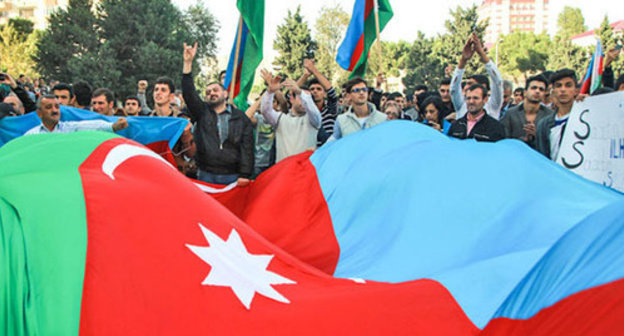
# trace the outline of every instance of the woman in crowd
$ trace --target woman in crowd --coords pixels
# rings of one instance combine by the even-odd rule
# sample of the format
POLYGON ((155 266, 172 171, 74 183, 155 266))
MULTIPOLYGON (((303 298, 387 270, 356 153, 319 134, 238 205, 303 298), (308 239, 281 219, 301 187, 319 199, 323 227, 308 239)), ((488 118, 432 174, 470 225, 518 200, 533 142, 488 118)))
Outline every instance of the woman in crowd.
POLYGON ((441 98, 437 96, 431 96, 426 98, 422 104, 420 109, 424 111, 424 119, 423 123, 428 125, 446 134, 447 134, 449 129, 450 129, 451 123, 443 118, 445 110, 445 106, 441 98))

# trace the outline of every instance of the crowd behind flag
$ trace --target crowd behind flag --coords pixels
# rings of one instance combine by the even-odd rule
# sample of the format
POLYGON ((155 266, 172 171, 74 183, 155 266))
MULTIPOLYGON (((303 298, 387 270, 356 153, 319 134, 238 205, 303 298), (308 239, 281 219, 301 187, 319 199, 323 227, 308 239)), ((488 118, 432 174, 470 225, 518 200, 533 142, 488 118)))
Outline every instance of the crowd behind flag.
MULTIPOLYGON (((237 333, 248 334, 270 329, 273 334, 307 333, 485 335, 549 335, 555 332, 593 334, 621 328, 624 263, 624 199, 622 195, 588 182, 512 141, 501 144, 462 143, 448 139, 426 127, 407 122, 375 128, 322 149, 311 156, 307 153, 287 159, 269 170, 258 183, 265 188, 290 189, 289 200, 274 206, 315 209, 291 218, 289 229, 277 218, 261 223, 278 231, 278 236, 259 232, 226 209, 156 155, 136 143, 113 135, 91 132, 23 137, 0 149, 0 159, 6 163, 0 171, 0 220, 3 275, 0 279, 2 308, 0 326, 11 335, 27 335, 37 330, 61 334, 237 333), (507 201, 495 193, 484 199, 485 189, 474 189, 467 218, 461 214, 440 216, 437 193, 449 192, 457 185, 440 177, 457 164, 509 176, 505 168, 524 161, 530 171, 502 184, 494 177, 501 192, 514 191, 507 201), (432 179, 410 179, 407 187, 379 187, 412 168, 423 171, 425 164, 392 165, 361 183, 358 190, 350 190, 346 175, 362 176, 357 170, 370 172, 365 163, 397 155, 396 149, 407 133, 420 144, 414 151, 427 155, 431 147, 440 146, 465 155, 450 154, 451 160, 439 159, 435 190, 428 185, 432 179), (334 227, 324 233, 334 235, 340 247, 337 269, 328 275, 280 248, 286 240, 297 241, 301 249, 318 249, 330 236, 313 236, 298 224, 325 211, 334 227), (410 204, 409 215, 420 212, 421 216, 402 219, 383 194, 392 190, 404 192, 410 204), (373 147, 368 159, 353 150, 357 143, 377 143, 381 134, 385 146, 373 147), (505 163, 499 144, 521 153, 520 158, 505 163), (388 210, 373 219, 375 226, 361 219, 380 209, 388 210), (559 207, 559 219, 540 209, 559 207), (359 199, 346 209, 336 203, 359 199), (317 178, 317 190, 303 189, 317 178), (338 177, 327 176, 328 169, 339 169, 338 177), (503 210, 497 217, 487 214, 494 208, 503 210), (528 198, 526 189, 536 189, 536 197, 528 198), (511 224, 510 219, 518 215, 526 217, 511 224), (484 152, 495 157, 483 162, 484 152), (15 183, 33 187, 13 188, 15 183), (426 209, 438 212, 427 216, 426 209)), ((255 209, 279 200, 260 190, 249 189, 247 209, 255 209)), ((468 179, 458 187, 473 186, 481 179, 468 179)))
POLYGON ((6 335, 57 334, 303 334, 395 334, 494 335, 609 334, 623 329, 624 297, 624 195, 616 190, 624 181, 620 162, 624 154, 619 101, 624 87, 624 74, 615 80, 611 65, 620 51, 611 45, 605 55, 599 40, 585 78, 581 82, 573 69, 558 69, 531 76, 512 93, 513 84, 505 80, 476 32, 466 39, 456 70, 450 69, 437 88, 419 85, 413 93, 383 92, 384 74, 378 73, 374 85, 364 78, 371 46, 393 15, 389 0, 356 0, 351 22, 336 59, 351 72, 351 79, 338 89, 317 68, 313 59, 302 60, 303 74, 298 81, 261 71, 268 89, 247 109, 249 92, 263 52, 264 1, 238 0, 239 24, 224 82, 208 84, 205 98, 196 89, 192 69, 199 44, 183 44, 182 90, 175 90, 175 80, 162 76, 153 83, 152 97, 146 97, 147 81, 117 109, 111 90, 61 83, 30 92, 3 72, 0 83, 0 247, 0 328, 6 335), (60 127, 93 120, 104 120, 108 134, 60 127), (466 73, 466 63, 477 56, 488 75, 466 73), (585 180, 572 172, 600 169, 600 179, 585 180), (146 98, 153 98, 153 111, 146 98))

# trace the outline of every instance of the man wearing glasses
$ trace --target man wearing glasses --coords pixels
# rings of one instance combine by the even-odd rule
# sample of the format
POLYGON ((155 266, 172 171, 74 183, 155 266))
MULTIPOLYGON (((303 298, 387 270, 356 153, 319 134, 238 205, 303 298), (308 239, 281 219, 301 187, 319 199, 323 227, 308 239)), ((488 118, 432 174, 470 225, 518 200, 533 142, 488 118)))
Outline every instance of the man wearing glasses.
POLYGON ((339 139, 345 136, 363 129, 369 128, 387 120, 387 116, 383 113, 378 111, 373 104, 368 102, 368 86, 366 81, 360 77, 355 77, 346 83, 346 90, 350 97, 351 101, 351 105, 346 112, 338 116, 335 123, 333 135, 329 138, 328 142, 339 139))
POLYGON ((501 122, 505 128, 507 138, 515 138, 523 141, 532 148, 536 149, 536 126, 538 122, 545 117, 552 115, 554 112, 542 104, 543 99, 549 84, 547 79, 542 75, 537 75, 526 80, 524 99, 520 104, 509 109, 505 115, 501 120, 501 122))

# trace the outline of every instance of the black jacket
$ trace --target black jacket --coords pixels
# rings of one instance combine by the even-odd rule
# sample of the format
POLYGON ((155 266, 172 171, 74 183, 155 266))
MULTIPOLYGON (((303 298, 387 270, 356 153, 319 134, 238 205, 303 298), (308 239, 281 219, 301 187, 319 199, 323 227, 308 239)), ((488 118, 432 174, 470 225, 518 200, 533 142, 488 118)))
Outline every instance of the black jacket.
POLYGON ((462 139, 473 138, 478 141, 483 141, 494 142, 505 138, 505 129, 501 123, 486 113, 474 126, 469 134, 467 134, 467 120, 468 114, 453 122, 449 130, 448 135, 453 137, 462 139))
POLYGON ((232 107, 232 114, 229 121, 228 137, 221 147, 217 125, 217 115, 199 96, 196 91, 192 76, 188 74, 183 74, 182 81, 182 93, 193 123, 195 123, 194 135, 197 151, 196 158, 197 166, 203 170, 215 174, 237 174, 241 177, 248 178, 252 176, 254 163, 253 128, 250 120, 244 113, 237 109, 232 107))

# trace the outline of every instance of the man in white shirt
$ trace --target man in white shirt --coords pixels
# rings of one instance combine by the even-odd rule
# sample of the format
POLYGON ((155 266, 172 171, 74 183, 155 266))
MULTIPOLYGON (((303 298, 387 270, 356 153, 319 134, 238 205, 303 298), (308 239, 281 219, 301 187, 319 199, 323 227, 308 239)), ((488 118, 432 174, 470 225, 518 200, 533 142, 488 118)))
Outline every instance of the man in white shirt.
POLYGON ((461 58, 452 78, 450 88, 452 101, 457 114, 455 118, 460 119, 466 114, 467 110, 466 104, 462 90, 461 84, 466 64, 473 56, 476 51, 484 65, 490 79, 490 83, 483 83, 476 80, 481 75, 471 76, 465 86, 469 87, 474 84, 480 84, 486 86, 490 91, 490 96, 484 108, 488 115, 498 120, 500 119, 500 113, 503 101, 503 90, 502 77, 495 64, 490 60, 485 51, 479 38, 474 33, 468 40, 462 51, 461 58))
POLYGON ((276 137, 276 163, 289 156, 301 153, 307 150, 315 149, 318 129, 321 125, 321 114, 309 93, 302 91, 292 79, 286 79, 282 84, 279 77, 275 77, 268 71, 263 69, 261 73, 268 86, 266 94, 262 97, 261 108, 261 112, 267 122, 275 127, 276 137), (287 113, 282 113, 278 112, 273 109, 273 100, 276 91, 280 89, 282 85, 289 89, 289 100, 291 104, 291 110, 287 113))
POLYGON ((112 132, 116 132, 124 129, 128 127, 128 121, 124 118, 120 118, 114 123, 108 122, 101 120, 75 121, 64 122, 60 121, 60 104, 54 95, 41 95, 36 104, 37 108, 36 112, 41 120, 41 124, 27 131, 25 135, 45 133, 67 133, 88 130, 92 130, 112 132))

